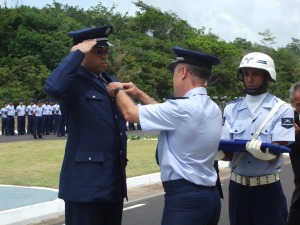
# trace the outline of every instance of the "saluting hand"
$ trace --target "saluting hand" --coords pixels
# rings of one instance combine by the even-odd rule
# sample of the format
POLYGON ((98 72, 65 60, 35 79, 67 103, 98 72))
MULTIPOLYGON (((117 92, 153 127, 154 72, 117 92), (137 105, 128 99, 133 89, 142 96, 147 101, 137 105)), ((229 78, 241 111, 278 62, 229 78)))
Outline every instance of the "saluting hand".
POLYGON ((90 51, 96 44, 96 42, 97 44, 96 39, 93 39, 85 41, 73 46, 71 49, 71 52, 76 50, 80 50, 81 52, 86 53, 90 51))

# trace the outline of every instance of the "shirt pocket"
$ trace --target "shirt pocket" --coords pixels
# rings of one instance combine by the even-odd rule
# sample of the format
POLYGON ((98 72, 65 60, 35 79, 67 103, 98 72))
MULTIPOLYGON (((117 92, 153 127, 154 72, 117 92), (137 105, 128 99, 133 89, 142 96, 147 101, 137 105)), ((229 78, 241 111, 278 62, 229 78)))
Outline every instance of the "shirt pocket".
POLYGON ((239 125, 235 125, 229 129, 229 131, 231 135, 233 140, 236 139, 244 139, 246 138, 245 135, 246 126, 242 124, 237 124, 239 125))
POLYGON ((76 161, 79 162, 89 162, 93 163, 91 162, 98 163, 96 162, 100 163, 104 161, 104 159, 103 152, 77 152, 76 155, 76 161))
POLYGON ((92 90, 84 90, 84 96, 82 100, 79 104, 84 115, 104 115, 106 109, 108 105, 108 97, 99 91, 91 89, 92 90))
POLYGON ((96 91, 92 89, 88 90, 86 90, 84 91, 85 95, 86 98, 91 101, 102 101, 103 99, 103 98, 102 94, 98 91, 96 91))
POLYGON ((272 132, 272 126, 270 125, 266 126, 262 129, 262 130, 259 136, 261 136, 262 143, 263 142, 271 142, 272 138, 271 139, 272 134, 271 136, 272 132))

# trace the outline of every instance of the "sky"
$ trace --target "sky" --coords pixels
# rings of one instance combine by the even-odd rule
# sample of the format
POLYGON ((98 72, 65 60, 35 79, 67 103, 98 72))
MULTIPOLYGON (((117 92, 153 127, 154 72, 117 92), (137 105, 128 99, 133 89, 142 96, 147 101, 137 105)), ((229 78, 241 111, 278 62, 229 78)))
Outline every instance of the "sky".
MULTIPOLYGON (((259 33, 269 29, 276 39, 277 44, 272 47, 283 47, 292 42, 292 38, 300 39, 300 0, 253 0, 249 1, 241 0, 143 0, 143 2, 154 7, 158 8, 162 11, 175 13, 182 19, 187 21, 192 27, 200 29, 205 26, 207 32, 210 28, 212 33, 217 35, 222 39, 226 41, 233 41, 236 37, 244 38, 253 43, 260 43, 263 38, 259 33)), ((115 11, 125 14, 127 12, 131 15, 135 15, 136 10, 138 10, 132 2, 136 2, 138 0, 56 0, 57 2, 71 6, 78 6, 81 8, 87 9, 96 5, 101 2, 103 6, 110 8, 114 4, 117 6, 115 11)), ((41 8, 48 4, 52 4, 53 0, 0 0, 1 7, 6 2, 7 7, 13 7, 16 5, 26 5, 41 8)))

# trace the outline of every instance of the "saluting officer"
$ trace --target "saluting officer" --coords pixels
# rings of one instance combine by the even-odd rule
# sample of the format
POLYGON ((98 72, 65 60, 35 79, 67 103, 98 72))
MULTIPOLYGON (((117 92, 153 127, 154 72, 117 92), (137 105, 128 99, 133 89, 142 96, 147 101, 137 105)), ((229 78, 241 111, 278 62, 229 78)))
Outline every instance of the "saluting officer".
POLYGON ((218 58, 200 52, 187 50, 176 46, 172 49, 177 56, 176 61, 169 65, 173 75, 174 97, 160 104, 138 88, 132 83, 127 83, 123 84, 115 82, 109 84, 108 88, 110 95, 115 97, 119 108, 127 121, 134 123, 140 124, 143 131, 160 131, 158 146, 158 157, 161 173, 161 178, 165 193, 165 204, 162 221, 161 225, 193 225, 197 224, 208 225, 214 225, 218 224, 221 206, 220 197, 216 186, 217 174, 214 168, 214 161, 220 140, 222 124, 221 125, 222 114, 220 108, 211 100, 206 91, 205 85, 211 74, 212 65, 216 65, 220 62, 218 58), (138 107, 126 93, 138 100, 142 105, 138 107))
POLYGON ((60 105, 63 116, 68 119, 68 138, 60 178, 59 197, 65 201, 65 217, 66 225, 121 225, 123 205, 123 199, 127 196, 125 168, 126 164, 126 148, 127 142, 125 121, 119 112, 113 99, 108 94, 106 84, 117 79, 105 73, 108 65, 108 52, 111 45, 108 40, 113 28, 109 25, 102 27, 88 28, 77 31, 69 32, 68 35, 73 38, 73 46, 70 53, 63 60, 47 79, 44 86, 46 93, 60 105))

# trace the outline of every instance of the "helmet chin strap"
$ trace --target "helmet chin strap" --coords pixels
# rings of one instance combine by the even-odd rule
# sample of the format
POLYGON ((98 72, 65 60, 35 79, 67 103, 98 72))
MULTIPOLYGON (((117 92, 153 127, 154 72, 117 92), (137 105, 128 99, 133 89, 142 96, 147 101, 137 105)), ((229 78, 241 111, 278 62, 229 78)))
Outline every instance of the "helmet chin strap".
POLYGON ((264 84, 258 88, 256 89, 252 89, 246 88, 245 84, 244 83, 245 89, 245 91, 248 95, 255 96, 263 94, 267 92, 267 88, 268 86, 267 82, 264 82, 264 84))

